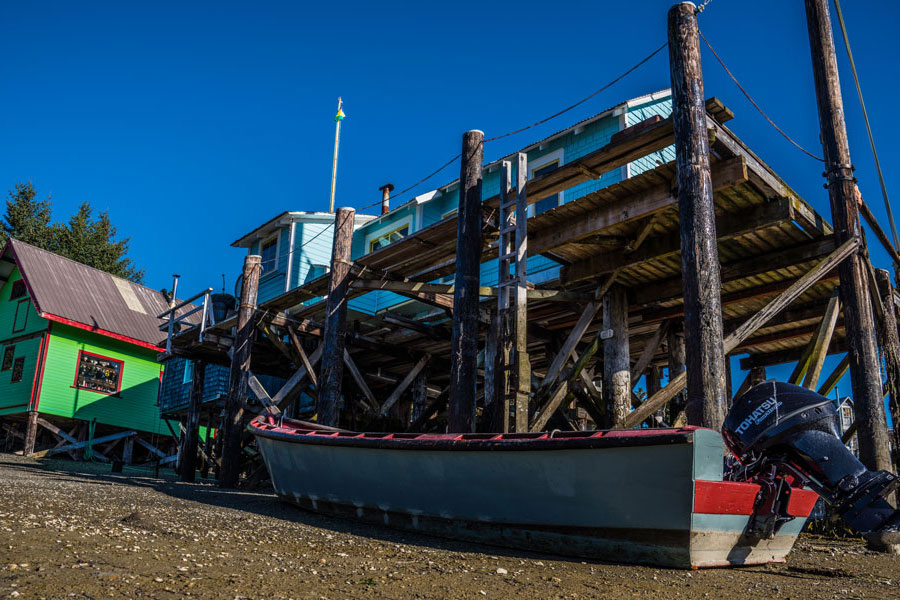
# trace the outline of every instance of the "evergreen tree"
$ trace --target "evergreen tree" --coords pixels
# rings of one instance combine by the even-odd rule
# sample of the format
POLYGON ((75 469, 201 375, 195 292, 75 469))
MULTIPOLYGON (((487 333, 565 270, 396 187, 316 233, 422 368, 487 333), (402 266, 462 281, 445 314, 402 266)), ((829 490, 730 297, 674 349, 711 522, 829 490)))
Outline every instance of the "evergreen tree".
POLYGON ((97 219, 93 219, 93 208, 86 202, 81 204, 78 211, 70 217, 68 225, 55 225, 56 252, 69 258, 126 279, 139 283, 143 281, 144 271, 137 268, 127 256, 130 238, 116 241, 117 230, 112 224, 106 211, 101 211, 97 219))
POLYGON ((4 244, 11 237, 42 248, 50 248, 53 244, 53 229, 50 225, 51 215, 51 202, 49 197, 42 201, 35 199, 37 194, 31 182, 15 184, 14 190, 9 190, 8 194, 6 215, 0 222, 0 244, 4 244))
POLYGON ((10 237, 56 253, 93 267, 138 283, 142 282, 145 271, 137 268, 127 256, 130 238, 116 241, 117 230, 112 224, 106 211, 101 211, 97 219, 93 218, 93 209, 89 203, 83 203, 67 224, 57 223, 51 225, 52 206, 49 197, 43 201, 35 201, 36 193, 31 182, 17 185, 8 194, 6 215, 0 222, 0 243, 5 243, 10 237))

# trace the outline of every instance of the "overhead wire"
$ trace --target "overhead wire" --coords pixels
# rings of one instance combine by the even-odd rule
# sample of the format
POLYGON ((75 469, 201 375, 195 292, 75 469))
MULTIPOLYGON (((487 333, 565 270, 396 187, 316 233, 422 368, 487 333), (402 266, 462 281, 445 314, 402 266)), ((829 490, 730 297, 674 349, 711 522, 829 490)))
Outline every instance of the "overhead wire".
POLYGON ((834 0, 839 23, 852 72, 869 140, 878 176, 885 207, 889 221, 895 249, 900 249, 900 242, 894 220, 883 174, 875 144, 870 123, 864 101, 858 74, 852 53, 841 7, 839 0, 834 0))
MULTIPOLYGON (((585 97, 559 111, 529 125, 499 135, 484 139, 482 143, 492 142, 521 133, 546 123, 578 107, 603 92, 629 75, 649 61, 669 45, 667 41, 628 69, 601 87, 585 97)), ((391 196, 396 199, 432 178, 450 166, 461 157, 463 153, 458 153, 437 169, 415 183, 391 196)), ((361 211, 381 204, 380 200, 357 209, 361 211)))
POLYGON ((701 30, 698 30, 700 36, 718 62, 745 97, 768 122, 775 129, 790 143, 807 155, 823 163, 824 159, 818 156, 805 148, 794 140, 767 115, 760 106, 749 94, 732 73, 712 46, 701 30))

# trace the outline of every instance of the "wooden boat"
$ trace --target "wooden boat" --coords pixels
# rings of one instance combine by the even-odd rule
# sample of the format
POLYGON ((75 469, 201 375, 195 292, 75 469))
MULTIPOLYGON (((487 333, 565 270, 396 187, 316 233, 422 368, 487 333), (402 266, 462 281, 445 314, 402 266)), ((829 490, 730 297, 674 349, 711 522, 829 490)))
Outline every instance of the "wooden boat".
POLYGON ((295 421, 261 415, 251 423, 278 496, 305 509, 444 537, 603 560, 685 568, 757 564, 784 560, 817 499, 815 492, 793 488, 788 511, 795 518, 783 525, 772 539, 759 539, 746 533, 760 485, 723 481, 723 442, 718 432, 697 428, 624 430, 528 434, 449 434, 363 433, 315 429, 295 421))

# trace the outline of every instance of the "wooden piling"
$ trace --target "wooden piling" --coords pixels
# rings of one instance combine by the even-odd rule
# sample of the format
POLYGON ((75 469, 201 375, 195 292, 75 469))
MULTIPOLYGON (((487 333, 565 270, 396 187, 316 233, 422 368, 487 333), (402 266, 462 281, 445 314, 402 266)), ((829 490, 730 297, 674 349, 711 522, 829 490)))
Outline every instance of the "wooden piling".
MULTIPOLYGON (((669 382, 685 371, 686 352, 685 348, 684 321, 676 319, 670 325, 667 332, 668 378, 669 382)), ((669 402, 669 424, 671 425, 686 408, 686 393, 682 390, 669 402)))
MULTIPOLYGON (((847 340, 851 379, 857 419, 860 459, 869 469, 891 469, 891 463, 873 315, 864 259, 857 251, 838 266, 841 299, 847 340)), ((827 0, 806 0, 805 3, 822 143, 826 165, 825 172, 831 207, 835 242, 840 243, 862 235, 851 160, 844 117, 837 62, 827 0)))
POLYGON ((669 57, 673 98, 673 115, 681 238, 681 252, 684 290, 688 405, 686 411, 689 424, 720 429, 724 417, 725 395, 725 360, 720 295, 721 288, 712 183, 710 174, 707 120, 700 55, 696 7, 693 3, 683 2, 672 7, 668 14, 669 57))
POLYGON ((875 269, 875 275, 884 308, 884 315, 883 320, 880 324, 880 334, 882 350, 887 373, 887 385, 891 418, 894 424, 892 444, 894 451, 894 459, 895 467, 900 465, 900 343, 897 320, 897 308, 893 300, 894 293, 888 271, 881 269, 875 269))
POLYGON ((338 208, 335 217, 335 228, 328 295, 326 303, 326 317, 323 340, 323 350, 319 377, 320 389, 317 402, 317 420, 319 424, 333 427, 338 425, 340 413, 341 395, 341 384, 343 378, 347 304, 346 296, 349 288, 349 280, 352 239, 356 211, 352 208, 338 208))
POLYGON ((477 313, 479 298, 482 214, 483 131, 471 130, 463 135, 460 179, 453 323, 451 342, 450 394, 448 412, 448 431, 458 433, 475 432, 477 329, 477 313))
POLYGON ((199 360, 194 362, 189 401, 189 405, 186 428, 181 441, 179 469, 181 481, 186 482, 195 482, 196 462, 199 439, 199 426, 206 366, 205 361, 199 360))
POLYGON ((612 336, 603 341, 603 397, 606 405, 605 414, 608 421, 604 426, 611 427, 625 419, 631 408, 631 385, 628 330, 628 304, 625 287, 612 285, 603 298, 603 330, 612 330, 612 336))
POLYGON ((38 428, 38 421, 39 413, 36 411, 29 411, 27 414, 27 423, 26 432, 24 440, 24 445, 23 454, 26 456, 33 454, 35 447, 38 428))
POLYGON ((220 481, 222 487, 231 488, 237 485, 240 472, 241 452, 241 440, 243 432, 243 413, 248 394, 248 383, 254 327, 254 315, 256 307, 258 286, 261 269, 261 255, 247 255, 244 262, 237 330, 233 341, 228 394, 225 401, 225 413, 223 418, 220 481))

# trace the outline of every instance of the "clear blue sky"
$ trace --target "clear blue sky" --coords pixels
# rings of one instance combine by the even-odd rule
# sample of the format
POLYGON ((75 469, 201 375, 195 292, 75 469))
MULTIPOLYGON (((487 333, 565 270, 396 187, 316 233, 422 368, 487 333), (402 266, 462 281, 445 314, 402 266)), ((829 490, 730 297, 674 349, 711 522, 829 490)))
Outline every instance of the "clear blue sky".
MULTIPOLYGON (((32 180, 42 196, 51 192, 57 218, 66 218, 83 200, 108 211, 122 236, 131 236, 131 255, 152 287, 170 287, 170 273, 181 272, 183 293, 219 285, 224 271, 231 287, 245 252, 228 247, 231 241, 284 210, 327 210, 336 100, 342 95, 348 117, 343 130, 336 204, 361 207, 379 199, 378 186, 390 180, 401 190, 458 153, 462 131, 476 127, 493 136, 542 118, 597 89, 665 41, 668 0, 637 2, 398 3, 200 2, 4 2, 0 11, 0 176, 4 191, 18 181, 32 180)), ((714 0, 700 18, 701 27, 735 74, 776 121, 804 145, 821 153, 803 3, 768 0, 750 3, 714 0)), ((900 6, 889 1, 846 2, 845 13, 890 193, 900 198, 897 170, 900 127, 894 117, 900 69, 893 41, 900 22, 900 6)), ((829 215, 820 164, 791 147, 760 118, 704 48, 703 62, 707 96, 719 96, 738 116, 728 125, 820 212, 829 215)), ((623 100, 670 85, 665 52, 637 72, 579 108, 539 128, 486 146, 489 161, 623 100)), ((879 218, 884 211, 850 72, 838 40, 851 149, 863 193, 879 218)), ((456 164, 429 183, 444 184, 459 175, 456 164)), ((878 266, 890 266, 874 240, 869 244, 878 266)))

